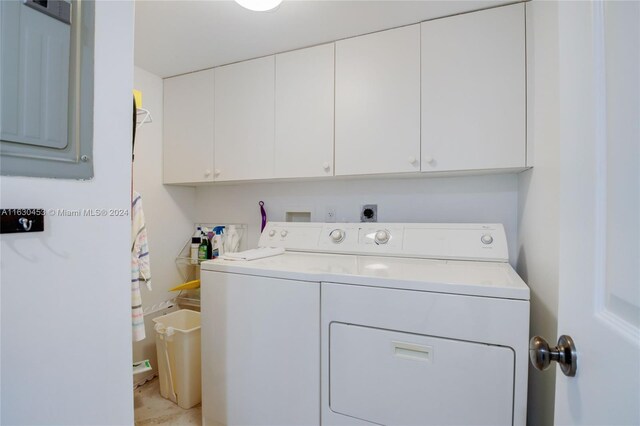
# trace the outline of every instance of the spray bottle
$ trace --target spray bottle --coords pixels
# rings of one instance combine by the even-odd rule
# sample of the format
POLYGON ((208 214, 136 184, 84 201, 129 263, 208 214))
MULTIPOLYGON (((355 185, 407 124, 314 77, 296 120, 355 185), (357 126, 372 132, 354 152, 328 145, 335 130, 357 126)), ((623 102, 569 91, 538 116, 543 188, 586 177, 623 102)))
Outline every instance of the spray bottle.
POLYGON ((215 234, 213 238, 213 256, 216 257, 220 256, 224 254, 224 243, 223 245, 224 237, 223 239, 224 226, 218 226, 214 228, 215 234))

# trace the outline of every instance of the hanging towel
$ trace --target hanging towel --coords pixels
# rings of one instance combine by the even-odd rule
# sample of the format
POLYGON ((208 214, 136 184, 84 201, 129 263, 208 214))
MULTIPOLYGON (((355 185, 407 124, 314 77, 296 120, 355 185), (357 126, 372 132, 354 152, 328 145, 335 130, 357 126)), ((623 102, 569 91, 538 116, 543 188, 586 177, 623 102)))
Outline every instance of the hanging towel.
POLYGON ((151 280, 150 263, 147 239, 147 235, 141 197, 138 193, 134 191, 131 210, 132 220, 131 274, 132 316, 132 329, 133 341, 139 341, 145 338, 145 330, 141 296, 140 289, 140 282, 144 282, 149 290, 151 290, 151 280))

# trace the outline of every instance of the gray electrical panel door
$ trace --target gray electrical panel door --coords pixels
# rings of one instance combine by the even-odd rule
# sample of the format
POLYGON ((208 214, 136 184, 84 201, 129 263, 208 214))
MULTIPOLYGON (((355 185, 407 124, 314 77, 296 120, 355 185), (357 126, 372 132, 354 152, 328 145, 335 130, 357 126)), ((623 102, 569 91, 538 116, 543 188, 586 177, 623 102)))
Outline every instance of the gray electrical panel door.
POLYGON ((68 122, 70 25, 33 8, 25 7, 16 2, 7 2, 3 6, 2 16, 8 18, 2 24, 2 108, 2 114, 0 122, 0 138, 5 141, 56 148, 65 148, 68 143, 68 122))
POLYGON ((0 174, 8 175, 88 179, 93 176, 92 158, 93 102, 93 1, 43 0, 0 0, 0 174))

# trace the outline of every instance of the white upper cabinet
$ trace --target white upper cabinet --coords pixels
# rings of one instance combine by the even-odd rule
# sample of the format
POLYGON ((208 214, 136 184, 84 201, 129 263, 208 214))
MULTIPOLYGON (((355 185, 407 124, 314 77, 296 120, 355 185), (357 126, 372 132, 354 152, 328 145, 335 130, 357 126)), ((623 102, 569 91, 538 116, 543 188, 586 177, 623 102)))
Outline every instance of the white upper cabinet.
POLYGON ((276 55, 275 124, 275 177, 281 178, 333 176, 334 88, 334 43, 314 47, 276 55))
POLYGON ((525 117, 525 28, 524 3, 424 22, 422 26, 422 171, 439 171, 514 168, 524 167, 526 162, 525 117))
POLYGON ((215 159, 215 181, 243 180, 273 178, 274 173, 274 122, 275 72, 274 56, 261 58, 215 68, 215 159))
POLYGON ((214 70, 206 70, 170 78, 164 79, 164 104, 163 119, 164 123, 163 138, 163 183, 186 183, 209 182, 213 181, 214 153, 214 70))
POLYGON ((255 59, 167 79, 164 84, 164 183, 181 183, 404 173, 520 169, 526 167, 526 109, 525 4, 520 3, 434 20, 262 58, 255 59))
POLYGON ((336 42, 335 141, 335 175, 343 175, 411 172, 420 171, 420 28, 418 24, 336 42))

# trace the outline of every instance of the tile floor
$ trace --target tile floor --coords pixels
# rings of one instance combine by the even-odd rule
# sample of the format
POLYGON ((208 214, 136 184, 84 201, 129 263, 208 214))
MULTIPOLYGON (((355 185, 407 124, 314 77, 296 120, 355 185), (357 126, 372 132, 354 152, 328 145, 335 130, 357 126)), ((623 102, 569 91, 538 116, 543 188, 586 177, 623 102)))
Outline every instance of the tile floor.
POLYGON ((201 404, 187 410, 183 409, 169 400, 164 398, 160 394, 158 377, 157 377, 134 390, 135 426, 152 425, 181 426, 186 425, 202 425, 202 411, 201 404))

